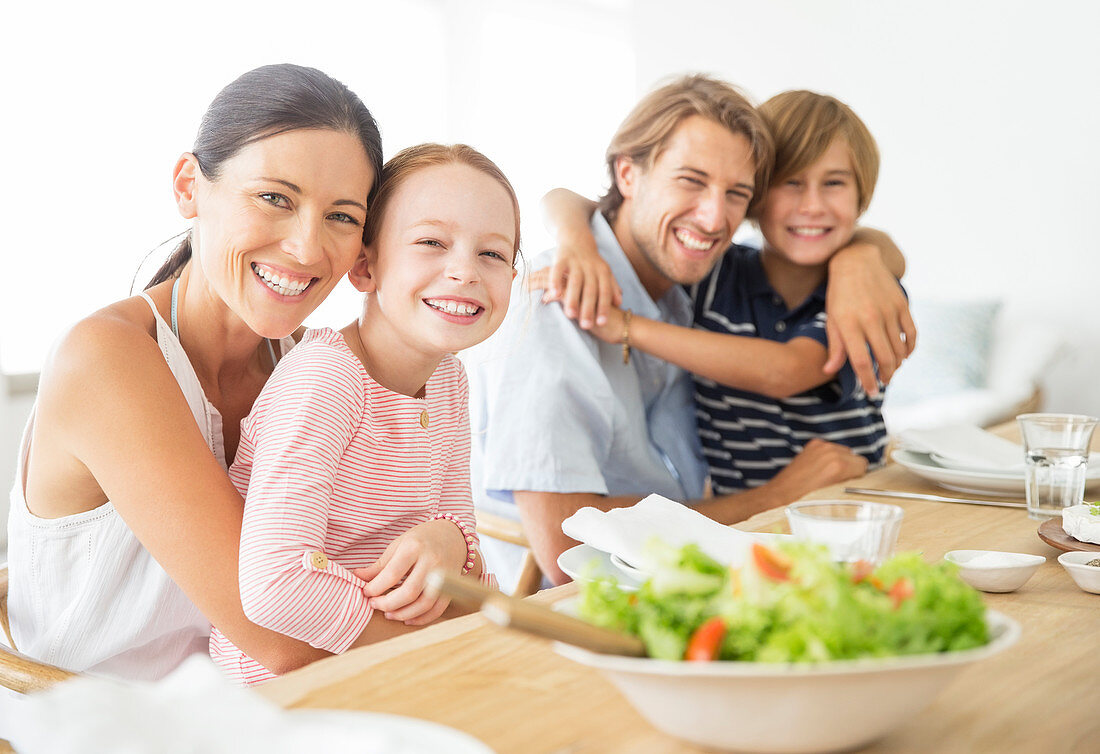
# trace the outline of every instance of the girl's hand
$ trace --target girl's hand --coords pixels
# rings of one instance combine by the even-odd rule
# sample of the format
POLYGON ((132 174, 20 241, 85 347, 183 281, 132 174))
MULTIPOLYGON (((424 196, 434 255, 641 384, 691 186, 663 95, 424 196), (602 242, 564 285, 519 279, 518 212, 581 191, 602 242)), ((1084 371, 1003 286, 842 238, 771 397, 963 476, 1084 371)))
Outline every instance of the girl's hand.
POLYGON ((425 594, 425 584, 428 573, 437 567, 460 572, 467 556, 465 537, 453 522, 443 519, 435 519, 415 526, 391 542, 379 559, 368 567, 354 571, 355 575, 367 582, 363 589, 373 609, 382 611, 388 620, 403 621, 409 625, 423 625, 437 619, 449 605, 450 599, 442 596, 430 597, 425 594))

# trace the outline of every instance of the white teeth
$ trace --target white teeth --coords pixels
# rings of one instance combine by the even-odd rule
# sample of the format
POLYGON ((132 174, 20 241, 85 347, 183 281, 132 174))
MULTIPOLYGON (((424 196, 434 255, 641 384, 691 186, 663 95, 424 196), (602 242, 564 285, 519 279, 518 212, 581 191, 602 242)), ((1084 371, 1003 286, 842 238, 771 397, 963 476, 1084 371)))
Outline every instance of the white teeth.
POLYGON ((827 232, 826 228, 795 227, 790 230, 794 235, 815 237, 823 235, 827 232))
POLYGON ((478 305, 448 300, 425 299, 425 303, 436 309, 450 314, 464 316, 471 316, 477 313, 480 309, 478 305))
POLYGON ((675 233, 676 238, 687 248, 698 251, 704 251, 710 249, 713 245, 713 241, 699 240, 695 239, 692 235, 682 230, 677 230, 675 233))
POLYGON ((254 273, 263 280, 268 287, 281 295, 288 296, 298 296, 308 287, 311 281, 307 280, 292 281, 285 276, 280 276, 266 269, 259 267, 254 263, 252 266, 254 273))

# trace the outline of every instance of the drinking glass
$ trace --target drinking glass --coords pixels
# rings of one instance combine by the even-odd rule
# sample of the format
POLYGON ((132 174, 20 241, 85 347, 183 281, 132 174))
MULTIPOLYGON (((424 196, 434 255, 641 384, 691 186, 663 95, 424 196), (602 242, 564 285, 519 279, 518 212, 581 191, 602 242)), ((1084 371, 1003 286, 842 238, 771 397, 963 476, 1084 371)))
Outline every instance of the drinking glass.
POLYGON ((1091 416, 1072 414, 1036 413, 1020 415, 1017 419, 1021 431, 1025 455, 1027 508, 1030 519, 1044 520, 1061 515, 1061 509, 1082 503, 1088 467, 1089 449, 1092 435, 1098 419, 1091 416))
POLYGON ((788 506, 786 512, 792 533, 796 538, 826 545, 833 560, 843 562, 866 561, 876 566, 892 554, 896 544, 904 509, 894 505, 865 501, 800 501, 788 506))

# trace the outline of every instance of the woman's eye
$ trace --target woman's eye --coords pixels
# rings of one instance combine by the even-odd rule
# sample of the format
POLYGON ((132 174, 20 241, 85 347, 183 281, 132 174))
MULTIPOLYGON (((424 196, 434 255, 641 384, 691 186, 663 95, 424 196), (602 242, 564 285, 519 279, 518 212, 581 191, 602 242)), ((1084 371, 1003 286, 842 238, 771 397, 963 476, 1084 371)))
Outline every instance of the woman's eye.
POLYGON ((289 206, 289 202, 287 198, 280 194, 272 192, 264 192, 259 195, 261 199, 275 206, 284 208, 289 206))
POLYGON ((330 218, 342 223, 346 223, 358 226, 362 224, 357 218, 346 213, 339 212, 328 215, 330 218))

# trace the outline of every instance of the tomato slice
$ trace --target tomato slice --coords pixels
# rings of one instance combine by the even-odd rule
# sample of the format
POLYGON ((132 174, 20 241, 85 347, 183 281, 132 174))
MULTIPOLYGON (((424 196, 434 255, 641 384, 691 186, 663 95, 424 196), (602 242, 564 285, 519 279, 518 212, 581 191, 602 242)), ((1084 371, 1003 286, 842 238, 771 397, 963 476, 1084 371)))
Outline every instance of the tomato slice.
POLYGON ((726 630, 726 626, 722 618, 715 615, 706 621, 694 631, 689 641, 685 654, 685 661, 712 661, 717 658, 719 649, 726 630))
POLYGON ((914 595, 915 590, 911 580, 905 577, 901 577, 893 584, 887 595, 893 600, 894 609, 899 608, 902 603, 914 595))
POLYGON ((868 578, 874 570, 875 565, 865 560, 858 560, 851 564, 851 576, 853 584, 859 584, 868 578))
POLYGON ((776 581, 786 581, 790 580, 789 572, 793 564, 792 560, 784 554, 760 544, 754 542, 752 546, 752 553, 754 562, 758 570, 765 576, 776 581))

